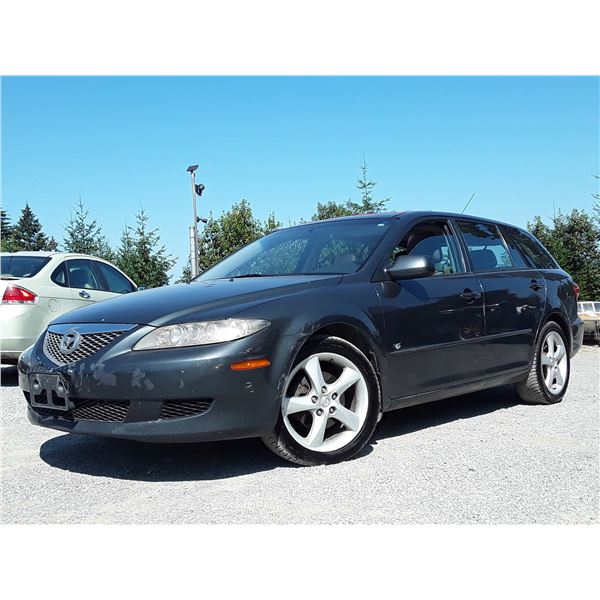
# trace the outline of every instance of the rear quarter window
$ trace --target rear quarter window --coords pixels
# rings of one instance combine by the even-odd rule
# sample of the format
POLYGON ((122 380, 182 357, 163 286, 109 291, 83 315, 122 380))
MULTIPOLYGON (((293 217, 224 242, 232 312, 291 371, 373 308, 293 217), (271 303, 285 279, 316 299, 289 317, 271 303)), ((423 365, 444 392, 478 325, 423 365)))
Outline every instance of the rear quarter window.
POLYGON ((558 264, 546 249, 532 236, 520 230, 513 228, 506 228, 507 237, 511 239, 530 268, 543 269, 555 269, 560 268, 558 264))

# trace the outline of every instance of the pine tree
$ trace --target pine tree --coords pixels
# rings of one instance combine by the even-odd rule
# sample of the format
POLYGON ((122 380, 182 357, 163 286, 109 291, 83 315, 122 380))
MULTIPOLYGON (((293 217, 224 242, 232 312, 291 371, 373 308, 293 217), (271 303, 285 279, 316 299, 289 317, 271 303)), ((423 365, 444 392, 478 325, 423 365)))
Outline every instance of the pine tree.
POLYGON ((553 218, 550 225, 545 224, 539 216, 535 217, 533 223, 527 223, 528 230, 534 234, 551 253, 563 269, 571 274, 576 283, 581 287, 581 300, 598 300, 600 296, 600 224, 590 215, 582 210, 574 209, 570 214, 564 214, 560 212, 553 218))
POLYGON ((120 246, 116 254, 116 264, 121 269, 140 286, 149 288, 167 285, 170 278, 168 272, 177 261, 167 254, 164 245, 160 245, 160 236, 157 229, 148 229, 149 217, 142 208, 136 215, 136 229, 125 227, 122 233, 120 246))
POLYGON ((47 237, 43 232, 42 227, 38 219, 33 212, 28 203, 26 203, 25 208, 22 209, 20 217, 13 230, 13 239, 18 250, 52 250, 50 243, 47 237))
POLYGON ((313 221, 346 216, 370 213, 376 213, 385 210, 387 204, 390 200, 390 197, 379 201, 374 199, 373 191, 377 183, 368 177, 368 166, 364 158, 363 162, 360 166, 361 174, 357 179, 356 187, 360 194, 360 202, 355 202, 351 199, 344 203, 339 203, 334 201, 330 201, 326 203, 318 203, 316 212, 312 218, 313 221))
POLYGON ((89 217, 89 211, 85 206, 80 197, 74 211, 71 213, 69 222, 64 227, 66 232, 63 242, 63 247, 67 252, 71 252, 91 255, 110 260, 114 259, 114 254, 107 240, 102 234, 102 230, 95 219, 91 220, 89 217))
POLYGON ((192 272, 190 263, 188 261, 184 267, 183 269, 180 278, 174 283, 190 283, 192 279, 192 272))
POLYGON ((373 213, 382 212, 391 198, 380 200, 374 200, 373 192, 377 182, 369 179, 368 174, 368 165, 363 157, 363 162, 360 166, 361 171, 361 175, 357 180, 356 187, 360 193, 361 199, 360 203, 349 201, 347 206, 356 214, 373 213))
POLYGON ((17 247, 14 238, 14 227, 11 223, 11 220, 7 213, 4 209, 0 209, 1 222, 0 223, 0 251, 5 252, 13 252, 17 250, 17 247))

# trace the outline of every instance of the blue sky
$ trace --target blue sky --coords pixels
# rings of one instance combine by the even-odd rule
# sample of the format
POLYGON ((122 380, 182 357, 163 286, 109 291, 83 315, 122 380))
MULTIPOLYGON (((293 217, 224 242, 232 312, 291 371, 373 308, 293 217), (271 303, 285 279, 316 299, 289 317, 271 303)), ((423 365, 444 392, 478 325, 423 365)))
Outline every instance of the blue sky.
POLYGON ((288 78, 217 77, 26 78, 2 78, 2 204, 14 221, 27 200, 48 232, 61 241, 71 205, 81 196, 114 245, 125 222, 133 225, 135 213, 143 204, 169 251, 180 259, 173 272, 177 276, 188 254, 187 228, 191 221, 191 193, 187 165, 199 163, 198 180, 207 186, 200 204, 200 214, 219 213, 244 197, 249 200, 257 216, 264 218, 271 210, 284 223, 312 216, 317 203, 357 196, 354 184, 364 154, 372 178, 377 181, 377 197, 391 197, 390 209, 440 209, 460 212, 472 193, 476 193, 468 212, 523 225, 535 215, 551 216, 555 209, 592 208, 591 194, 599 187, 591 175, 599 173, 599 78, 488 77, 288 78))

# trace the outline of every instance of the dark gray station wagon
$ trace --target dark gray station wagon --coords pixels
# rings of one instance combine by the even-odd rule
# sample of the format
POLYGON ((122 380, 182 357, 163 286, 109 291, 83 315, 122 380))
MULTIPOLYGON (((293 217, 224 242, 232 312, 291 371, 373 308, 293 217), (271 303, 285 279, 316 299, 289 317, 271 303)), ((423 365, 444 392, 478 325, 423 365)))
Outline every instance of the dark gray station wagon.
POLYGON ((310 465, 339 461, 355 455, 368 443, 382 412, 514 382, 525 403, 552 404, 562 400, 569 382, 570 360, 582 344, 583 326, 577 315, 577 286, 533 236, 517 227, 469 216, 426 212, 407 212, 353 217, 312 223, 278 231, 248 245, 208 270, 193 282, 130 294, 67 313, 54 321, 20 360, 18 369, 31 423, 67 432, 161 442, 191 442, 260 436, 275 453, 295 463, 310 465))

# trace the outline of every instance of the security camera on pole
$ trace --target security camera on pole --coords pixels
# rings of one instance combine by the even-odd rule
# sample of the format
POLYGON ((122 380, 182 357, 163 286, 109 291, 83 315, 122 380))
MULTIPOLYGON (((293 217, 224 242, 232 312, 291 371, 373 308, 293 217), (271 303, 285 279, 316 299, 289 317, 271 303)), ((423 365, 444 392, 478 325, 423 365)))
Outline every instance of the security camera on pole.
POLYGON ((205 188, 204 184, 195 184, 195 172, 199 165, 192 165, 187 168, 187 172, 190 172, 191 176, 192 189, 193 209, 194 220, 193 221, 193 225, 190 229, 192 239, 191 250, 191 271, 192 277, 198 276, 199 260, 198 235, 198 230, 197 225, 200 220, 197 214, 197 196, 201 196, 205 188))

